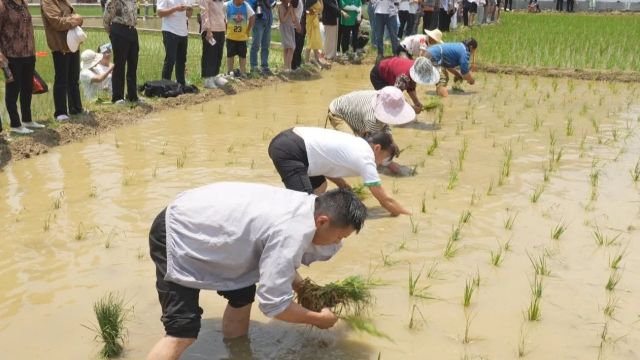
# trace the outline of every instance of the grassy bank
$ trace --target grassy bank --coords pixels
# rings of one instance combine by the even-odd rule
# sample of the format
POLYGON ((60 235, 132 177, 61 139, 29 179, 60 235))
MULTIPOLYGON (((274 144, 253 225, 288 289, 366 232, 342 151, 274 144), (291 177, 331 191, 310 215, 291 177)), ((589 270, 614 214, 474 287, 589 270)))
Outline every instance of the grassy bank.
MULTIPOLYGON (((149 80, 156 80, 161 78, 161 71, 164 59, 164 50, 161 33, 157 32, 139 32, 140 49, 137 75, 139 85, 149 80)), ((53 61, 47 45, 43 28, 35 28, 36 51, 48 52, 46 56, 37 58, 36 69, 50 86, 50 93, 34 96, 32 109, 35 119, 42 120, 50 118, 53 112, 53 100, 51 92, 54 76, 53 61)), ((190 36, 189 41, 186 70, 188 82, 201 86, 201 66, 202 42, 198 36, 190 36)), ((99 45, 109 42, 109 38, 105 32, 100 30, 87 29, 88 39, 81 47, 81 49, 96 49, 99 45)), ((270 63, 276 69, 282 67, 282 53, 279 48, 273 48, 270 53, 270 63)), ((96 109, 98 106, 85 103, 87 109, 96 109)), ((221 71, 226 71, 226 62, 224 58, 221 71)), ((0 93, 4 93, 4 86, 0 86, 0 93)), ((7 122, 3 125, 8 125, 8 120, 4 115, 3 120, 7 122)), ((236 68, 238 63, 236 58, 236 68)))
POLYGON ((566 14, 544 13, 538 14, 516 13, 501 13, 500 25, 491 25, 456 31, 445 35, 445 42, 456 41, 473 36, 479 41, 478 62, 483 64, 537 67, 640 71, 640 16, 636 15, 625 16, 592 14, 566 14))
MULTIPOLYGON (((102 8, 98 5, 87 5, 73 4, 75 12, 82 16, 91 16, 93 17, 102 16, 102 8)), ((29 5, 29 10, 32 16, 41 16, 41 10, 40 6, 29 5)))

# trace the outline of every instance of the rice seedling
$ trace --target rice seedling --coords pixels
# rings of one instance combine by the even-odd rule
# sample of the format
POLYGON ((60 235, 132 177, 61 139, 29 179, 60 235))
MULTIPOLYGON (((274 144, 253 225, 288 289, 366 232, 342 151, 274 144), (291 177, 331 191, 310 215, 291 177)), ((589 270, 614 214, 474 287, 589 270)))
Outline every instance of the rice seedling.
POLYGON ((162 146, 160 151, 160 155, 165 155, 166 153, 166 149, 168 144, 168 140, 167 142, 166 140, 162 142, 162 146))
POLYGON ((611 130, 611 134, 614 142, 617 142, 618 140, 619 133, 617 129, 615 128, 614 128, 611 130))
POLYGON ((456 125, 455 135, 460 135, 464 129, 464 123, 462 121, 458 121, 456 125))
POLYGON ((433 133, 432 136, 432 142, 428 149, 427 150, 427 155, 429 156, 433 156, 434 152, 437 148, 439 143, 437 134, 433 133))
POLYGON ((362 314, 371 306, 373 299, 370 291, 371 285, 367 280, 360 276, 350 276, 342 280, 334 282, 321 286, 309 279, 305 278, 299 286, 296 293, 296 301, 305 308, 314 311, 319 311, 323 308, 327 308, 331 309, 338 315, 358 315, 362 314))
POLYGON ((613 296, 609 296, 608 301, 604 308, 603 309, 603 314, 608 318, 613 318, 614 314, 618 307, 618 298, 617 298, 613 296))
POLYGON ((93 309, 97 319, 98 324, 92 327, 84 326, 96 333, 96 340, 100 340, 103 345, 100 351, 100 356, 105 359, 119 357, 124 349, 124 343, 127 337, 126 323, 129 319, 132 309, 126 306, 123 296, 111 292, 94 303, 93 309))
POLYGON ((573 118, 569 116, 567 119, 565 127, 565 132, 566 136, 573 136, 574 132, 573 118))
POLYGON ((551 85, 554 93, 557 91, 558 86, 558 82, 557 78, 553 78, 552 81, 551 85))
POLYGON ((525 314, 525 318, 529 321, 539 321, 541 317, 540 300, 540 298, 536 297, 532 297, 528 308, 526 309, 525 314))
POLYGON ((419 231, 419 222, 416 217, 413 214, 409 216, 411 231, 413 234, 417 234, 419 231))
POLYGON ((143 248, 138 248, 137 252, 136 257, 138 260, 143 260, 145 256, 145 252, 141 249, 143 248))
POLYGON ((450 259, 454 257, 457 253, 458 249, 454 241, 450 238, 447 243, 444 250, 443 255, 446 259, 450 259))
POLYGON ((537 257, 534 257, 528 253, 527 254, 527 255, 533 267, 535 276, 536 275, 545 276, 549 276, 551 273, 546 260, 547 255, 545 254, 538 255, 537 257))
POLYGON ((179 169, 183 168, 185 164, 188 157, 187 151, 187 147, 183 147, 180 154, 176 157, 176 167, 179 169))
POLYGON ((609 256, 609 265, 610 269, 616 270, 620 268, 620 264, 626 252, 623 250, 614 255, 613 257, 609 256))
POLYGON ((423 196, 421 200, 421 213, 425 213, 425 215, 427 211, 426 200, 426 193, 427 192, 423 193, 423 196))
POLYGON ((128 186, 132 183, 135 178, 136 174, 134 171, 129 171, 123 176, 122 181, 122 185, 124 186, 128 186))
POLYGON ((452 241, 459 241, 461 238, 461 234, 462 224, 458 224, 458 225, 454 227, 452 224, 452 231, 449 237, 449 240, 452 241))
POLYGON ((408 288, 409 296, 428 299, 432 299, 432 297, 425 292, 429 286, 424 287, 420 289, 417 284, 423 273, 424 265, 423 265, 419 272, 414 276, 411 266, 409 268, 408 288))
POLYGON ((62 202, 65 196, 65 195, 64 191, 60 191, 57 196, 53 198, 53 209, 56 210, 61 208, 62 202))
POLYGON ((527 331, 523 327, 520 332, 520 335, 518 343, 518 357, 521 358, 527 355, 526 347, 526 342, 528 335, 527 331))
POLYGON ((426 322, 424 316, 416 304, 413 304, 412 308, 411 315, 408 326, 412 330, 420 328, 422 324, 426 322), (418 319, 416 315, 420 315, 420 319, 418 319))
POLYGON ((538 114, 535 114, 533 122, 533 129, 534 131, 538 131, 543 124, 544 122, 544 120, 539 118, 538 114))
POLYGON ((591 118, 590 116, 590 121, 593 128, 596 134, 599 134, 600 132, 600 126, 596 118, 592 116, 591 118))
POLYGON ((461 214, 459 218, 458 226, 459 228, 463 225, 468 223, 470 219, 472 214, 471 214, 470 210, 464 210, 461 214))
POLYGON ((514 213, 516 214, 511 214, 503 221, 504 229, 508 230, 512 230, 513 228, 513 226, 518 215, 518 213, 514 213))
POLYGON ((552 229, 551 234, 552 239, 557 240, 559 240, 562 235, 563 235, 567 228, 567 226, 564 222, 557 225, 552 229))
POLYGON ((465 311, 465 328, 464 335, 462 341, 465 345, 466 344, 470 343, 471 339, 470 334, 470 326, 473 319, 473 317, 469 312, 465 311))
POLYGON ((455 168, 451 162, 450 165, 449 175, 447 189, 452 191, 455 187, 458 181, 459 171, 456 167, 455 168))
POLYGON ((43 231, 46 232, 50 230, 51 220, 51 215, 53 214, 49 214, 46 220, 44 221, 43 226, 43 231))
POLYGON ((539 298, 542 296, 543 288, 543 283, 542 276, 535 273, 533 282, 530 283, 531 294, 533 298, 539 298))
POLYGON ((608 291, 614 291, 617 285, 621 279, 621 275, 618 271, 617 269, 611 272, 607 282, 604 288, 608 291))
MULTIPOLYGON (((367 198, 368 194, 366 190, 366 187, 362 184, 358 184, 352 187, 351 186, 351 191, 361 200, 363 200, 367 198)), ((252 162, 252 169, 253 167, 253 160, 252 162)))
POLYGON ((622 234, 619 234, 613 237, 610 237, 606 235, 602 232, 600 231, 599 227, 596 226, 596 228, 593 232, 593 236, 595 241, 598 246, 609 246, 615 244, 617 240, 620 236, 622 234))
POLYGON ((544 166, 544 164, 542 168, 543 170, 543 181, 546 183, 550 181, 550 174, 551 170, 550 167, 544 166))
POLYGON ((463 165, 465 158, 466 160, 466 156, 468 149, 468 139, 465 137, 462 142, 461 148, 458 151, 458 169, 459 171, 463 171, 463 165))
POLYGON ((491 179, 486 191, 486 195, 488 195, 488 196, 493 194, 494 182, 493 178, 491 179))
POLYGON ((540 197, 544 191, 545 189, 544 183, 536 187, 530 197, 530 201, 533 203, 537 203, 538 202, 540 197))
POLYGON ((114 134, 114 144, 116 148, 120 148, 120 144, 119 139, 117 134, 118 133, 114 134))
POLYGON ((510 173, 511 164, 513 155, 511 144, 510 143, 503 147, 504 158, 503 163, 503 173, 504 171, 506 177, 509 177, 510 173))
POLYGON ((348 315, 344 316, 338 316, 343 321, 353 330, 361 332, 377 337, 386 339, 391 341, 391 338, 386 334, 382 332, 375 326, 371 320, 364 317, 360 315, 348 315))
POLYGON ((84 226, 82 222, 80 222, 76 230, 74 237, 75 240, 80 241, 85 239, 87 234, 87 231, 84 226))
POLYGON ((563 155, 563 151, 564 149, 562 146, 559 151, 556 154, 553 160, 554 162, 554 168, 558 168, 563 155))
POLYGON ((479 288, 481 283, 481 278, 480 273, 478 268, 476 272, 476 273, 472 280, 473 280, 473 286, 477 288, 479 288))
POLYGON ((476 191, 475 189, 474 189, 471 195, 471 197, 469 203, 470 206, 474 206, 478 201, 479 200, 479 196, 476 191))
POLYGON ((381 248, 380 252, 382 261, 383 261, 383 266, 388 267, 395 265, 398 262, 394 260, 393 260, 390 255, 385 254, 381 248))
POLYGON ((499 267, 504 260, 504 255, 503 248, 501 247, 500 246, 496 252, 492 251, 490 253, 490 261, 493 266, 499 267))
POLYGON ((475 288, 473 284, 473 280, 467 280, 465 284, 465 287, 463 297, 463 306, 465 307, 469 307, 475 288))
POLYGON ((555 146, 557 142, 557 139, 556 134, 554 130, 549 130, 549 142, 550 148, 556 147, 555 146))
POLYGON ((437 123, 440 124, 441 124, 444 116, 444 111, 445 107, 443 106, 442 106, 438 108, 437 119, 437 123))
POLYGON ((640 179, 640 157, 632 170, 630 170, 631 177, 634 183, 637 183, 640 179))

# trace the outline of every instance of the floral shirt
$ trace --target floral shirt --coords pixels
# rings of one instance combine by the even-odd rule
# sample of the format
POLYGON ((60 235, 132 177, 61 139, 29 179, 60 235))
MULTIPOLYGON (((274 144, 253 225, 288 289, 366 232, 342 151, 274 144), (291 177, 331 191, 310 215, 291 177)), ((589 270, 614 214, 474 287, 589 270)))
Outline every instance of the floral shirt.
POLYGON ((35 55, 35 46, 32 19, 27 7, 26 1, 22 0, 19 4, 12 0, 0 0, 0 52, 7 57, 17 58, 24 57, 30 57, 35 55))
POLYGON ((105 9, 103 17, 103 24, 106 29, 110 29, 112 23, 116 23, 127 26, 134 27, 136 26, 137 16, 137 5, 136 0, 108 0, 105 6, 105 9))

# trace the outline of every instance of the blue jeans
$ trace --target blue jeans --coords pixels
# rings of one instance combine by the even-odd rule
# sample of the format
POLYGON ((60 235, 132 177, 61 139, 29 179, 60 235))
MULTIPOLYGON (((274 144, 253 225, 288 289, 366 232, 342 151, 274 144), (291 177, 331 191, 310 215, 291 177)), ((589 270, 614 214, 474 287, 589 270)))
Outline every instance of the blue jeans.
POLYGON ((250 63, 251 69, 257 68, 258 64, 258 50, 260 47, 261 67, 264 69, 269 68, 268 62, 271 38, 271 31, 272 17, 265 14, 263 14, 263 18, 256 18, 254 26, 252 30, 252 42, 250 50, 250 63))
POLYGON ((375 26, 374 30, 376 42, 376 45, 378 52, 379 57, 384 55, 384 31, 386 27, 391 41, 392 47, 392 54, 399 46, 399 41, 397 36, 398 32, 398 23, 396 15, 382 14, 375 14, 375 26))
POLYGON ((375 33, 375 12, 374 14, 375 8, 370 1, 367 7, 368 18, 370 23, 371 32, 370 30, 370 39, 371 45, 376 46, 377 46, 376 38, 375 33))

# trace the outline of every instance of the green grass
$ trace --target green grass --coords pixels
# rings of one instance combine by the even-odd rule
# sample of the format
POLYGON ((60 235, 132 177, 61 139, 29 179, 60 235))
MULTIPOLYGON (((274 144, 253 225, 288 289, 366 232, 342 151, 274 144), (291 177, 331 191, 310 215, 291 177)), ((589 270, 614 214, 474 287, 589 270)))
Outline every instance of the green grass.
POLYGON ((93 330, 97 332, 96 338, 101 340, 104 343, 99 355, 103 358, 112 358, 120 356, 124 348, 124 342, 127 336, 125 324, 131 311, 126 305, 122 296, 112 293, 110 293, 94 303, 94 312, 98 321, 97 327, 93 330))
POLYGON ((563 14, 545 13, 533 15, 525 13, 503 13, 497 26, 478 27, 444 34, 444 42, 460 41, 469 37, 475 37, 479 44, 476 61, 483 64, 563 68, 629 70, 638 71, 640 67, 640 42, 629 40, 640 38, 640 19, 636 16, 624 16, 592 14, 572 14, 568 16, 563 14))
MULTIPOLYGON (((91 16, 92 17, 101 17, 103 14, 101 7, 98 5, 86 5, 76 4, 73 2, 73 6, 76 13, 82 16, 87 17, 91 16)), ((41 10, 40 6, 35 6, 31 5, 33 6, 29 6, 29 11, 32 16, 41 16, 41 10)))

